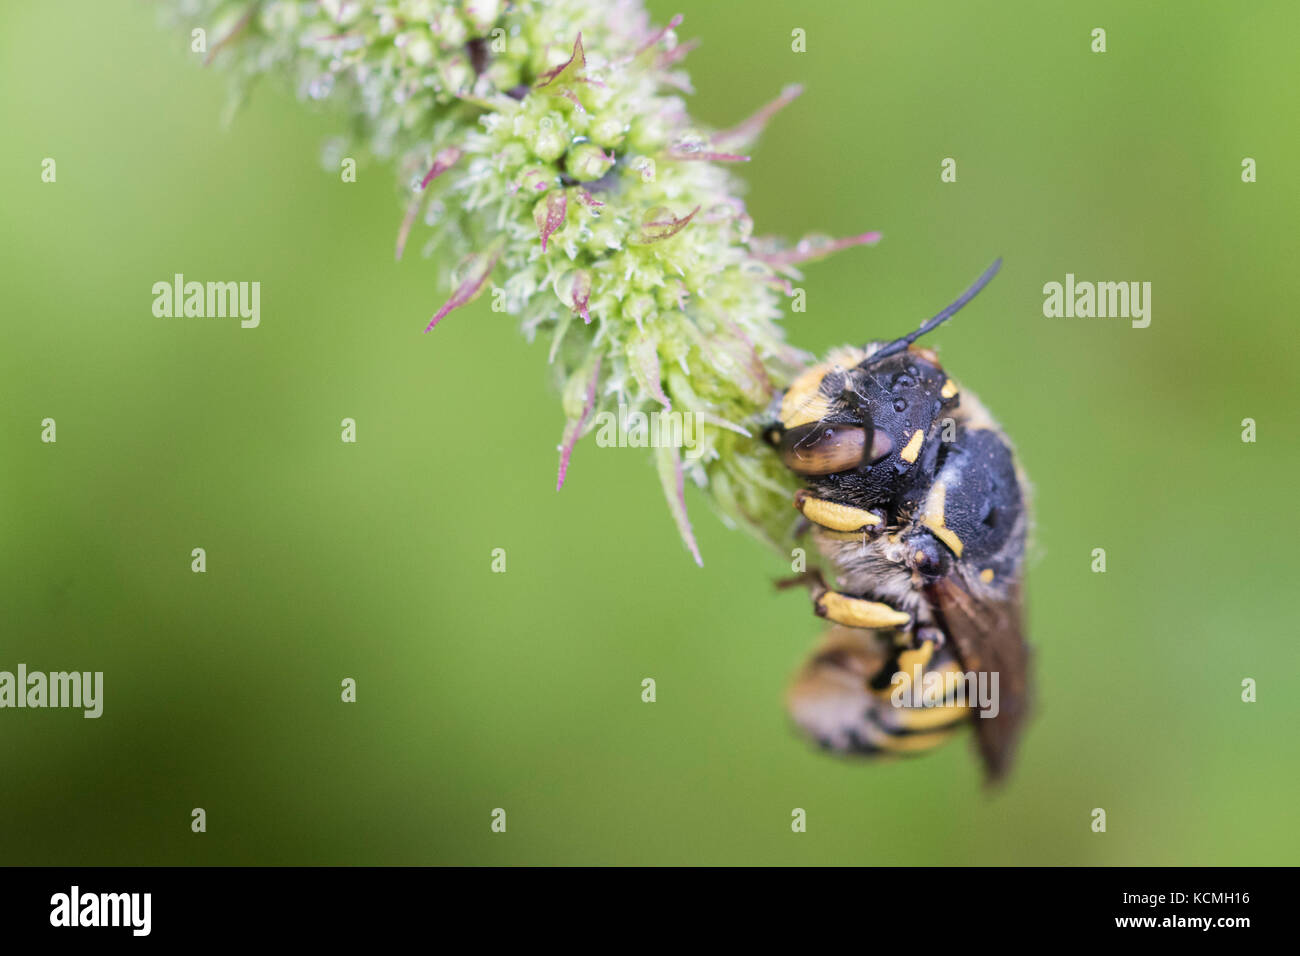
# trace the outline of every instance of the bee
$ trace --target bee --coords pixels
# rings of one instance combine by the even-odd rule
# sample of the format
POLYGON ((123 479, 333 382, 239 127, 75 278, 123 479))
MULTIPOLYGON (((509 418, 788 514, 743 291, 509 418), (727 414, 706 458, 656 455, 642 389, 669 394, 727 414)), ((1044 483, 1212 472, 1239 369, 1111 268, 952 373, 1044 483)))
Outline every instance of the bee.
POLYGON ((867 754, 913 754, 929 751, 971 722, 987 779, 996 780, 1007 772, 1027 709, 1029 649, 1023 634, 1021 584, 1028 520, 1027 483, 1008 439, 976 397, 946 374, 933 351, 913 343, 952 317, 988 284, 1002 264, 1000 258, 957 300, 902 339, 834 350, 825 362, 805 370, 776 401, 766 439, 806 486, 793 499, 835 579, 832 588, 816 570, 792 581, 808 585, 815 613, 834 624, 792 685, 787 702, 796 724, 825 748, 867 754))

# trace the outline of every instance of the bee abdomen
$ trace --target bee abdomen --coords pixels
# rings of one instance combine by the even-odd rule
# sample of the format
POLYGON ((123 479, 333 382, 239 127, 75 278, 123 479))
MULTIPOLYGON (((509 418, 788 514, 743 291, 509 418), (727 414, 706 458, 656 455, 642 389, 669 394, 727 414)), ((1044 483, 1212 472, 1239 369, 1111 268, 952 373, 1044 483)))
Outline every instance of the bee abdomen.
POLYGON ((970 718, 970 708, 949 698, 927 699, 914 684, 914 672, 922 676, 922 685, 935 682, 925 677, 958 671, 954 656, 946 647, 926 656, 924 664, 914 658, 915 652, 900 652, 882 632, 838 626, 831 629, 794 680, 787 697, 789 711, 796 724, 823 747, 833 751, 869 755, 912 755, 926 752, 949 740, 970 718))

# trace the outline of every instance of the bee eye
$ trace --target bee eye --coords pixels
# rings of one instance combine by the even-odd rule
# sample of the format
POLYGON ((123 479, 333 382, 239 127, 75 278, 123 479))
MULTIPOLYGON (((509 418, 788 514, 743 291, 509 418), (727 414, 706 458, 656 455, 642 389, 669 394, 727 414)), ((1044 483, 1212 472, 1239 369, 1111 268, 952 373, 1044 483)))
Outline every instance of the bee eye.
POLYGON ((854 468, 861 464, 867 449, 867 434, 861 426, 815 423, 790 429, 781 436, 779 447, 780 456, 787 467, 801 475, 826 475, 854 468))

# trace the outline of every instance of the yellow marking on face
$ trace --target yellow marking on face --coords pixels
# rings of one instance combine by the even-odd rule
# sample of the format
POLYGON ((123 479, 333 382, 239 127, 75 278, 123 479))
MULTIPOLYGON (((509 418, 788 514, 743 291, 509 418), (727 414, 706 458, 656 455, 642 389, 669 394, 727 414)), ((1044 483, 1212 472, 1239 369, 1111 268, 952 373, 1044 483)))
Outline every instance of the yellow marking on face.
POLYGON ((915 462, 920 452, 923 442, 924 435, 922 430, 918 429, 913 435, 904 449, 899 453, 899 457, 910 464, 915 462))
POLYGON ((956 383, 952 380, 948 378, 943 385, 940 393, 942 398, 947 399, 951 398, 957 394, 958 390, 956 383))
POLYGON ((829 399, 819 392, 821 382, 830 368, 829 363, 822 363, 808 369, 797 377, 786 392, 781 404, 780 417, 783 426, 787 429, 821 420, 829 411, 829 399))
POLYGON ((783 426, 787 429, 819 421, 830 412, 830 398, 820 393, 820 386, 827 373, 833 370, 851 368, 861 362, 866 356, 862 349, 850 346, 843 346, 830 352, 826 361, 808 369, 796 378, 787 391, 782 401, 780 417, 783 426))
POLYGON ((912 620, 908 614, 894 609, 886 604, 854 598, 833 591, 829 591, 817 598, 817 606, 829 620, 852 627, 869 628, 890 628, 904 626, 912 620))
POLYGON ((992 568, 986 568, 980 572, 980 579, 985 583, 990 583, 994 580, 995 574, 992 568))
POLYGON ((945 525, 944 511, 946 498, 946 488, 944 482, 936 480, 926 501, 926 511, 920 523, 930 530, 960 558, 964 546, 959 537, 945 525))
POLYGON ((804 495, 796 496, 796 505, 805 517, 822 527, 841 532, 852 532, 880 524, 882 519, 870 511, 804 495))

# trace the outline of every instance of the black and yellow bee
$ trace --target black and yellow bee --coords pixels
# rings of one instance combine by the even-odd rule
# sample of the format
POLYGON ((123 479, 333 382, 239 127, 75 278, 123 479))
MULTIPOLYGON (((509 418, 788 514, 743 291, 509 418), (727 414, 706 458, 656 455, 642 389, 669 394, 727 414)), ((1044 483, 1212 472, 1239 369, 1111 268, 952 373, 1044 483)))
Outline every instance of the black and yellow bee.
POLYGON ((1001 264, 999 259, 954 303, 901 340, 833 351, 826 361, 803 372, 779 400, 778 420, 766 433, 785 464, 808 484, 794 498, 835 578, 832 589, 816 571, 798 580, 809 584, 816 613, 835 624, 789 691, 789 706, 796 723, 828 749, 871 754, 901 754, 928 751, 970 721, 990 780, 1007 771, 1027 706, 1029 651, 1022 632, 1021 579, 1028 520, 1026 484, 1008 440, 975 396, 947 376, 933 351, 912 344, 958 311, 989 282, 1001 264))

